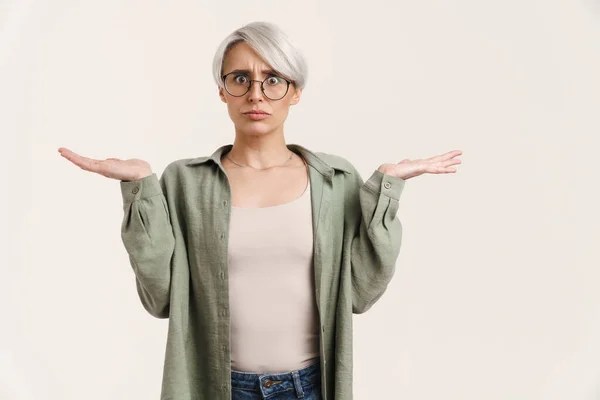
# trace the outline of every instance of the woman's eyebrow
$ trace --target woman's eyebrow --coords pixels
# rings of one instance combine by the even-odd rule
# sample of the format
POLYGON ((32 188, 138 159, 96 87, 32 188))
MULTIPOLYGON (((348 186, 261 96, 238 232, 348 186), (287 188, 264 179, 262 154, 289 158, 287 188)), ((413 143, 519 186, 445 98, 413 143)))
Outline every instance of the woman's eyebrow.
MULTIPOLYGON (((228 73, 244 73, 250 75, 251 71, 246 69, 237 69, 230 72, 228 73)), ((261 72, 264 74, 270 74, 277 75, 277 72, 271 69, 267 70, 262 70, 261 72)))

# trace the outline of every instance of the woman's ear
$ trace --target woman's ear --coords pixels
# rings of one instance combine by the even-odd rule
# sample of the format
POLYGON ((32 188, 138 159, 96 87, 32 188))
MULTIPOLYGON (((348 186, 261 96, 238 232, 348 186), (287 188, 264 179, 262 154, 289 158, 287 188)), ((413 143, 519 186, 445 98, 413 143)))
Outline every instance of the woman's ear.
POLYGON ((290 102, 290 105, 295 105, 299 103, 302 93, 302 89, 299 89, 295 90, 292 96, 292 98, 290 102))
POLYGON ((218 90, 218 92, 222 102, 227 103, 226 96, 225 98, 224 92, 222 87, 219 87, 218 90))

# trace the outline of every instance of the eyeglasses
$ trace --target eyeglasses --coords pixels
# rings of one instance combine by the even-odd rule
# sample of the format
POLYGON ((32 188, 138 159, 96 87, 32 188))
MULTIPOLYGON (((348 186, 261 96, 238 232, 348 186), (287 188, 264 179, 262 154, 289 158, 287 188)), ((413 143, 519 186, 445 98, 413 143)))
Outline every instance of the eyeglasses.
POLYGON ((226 91, 231 95, 235 97, 240 97, 249 92, 252 82, 259 82, 261 85, 261 90, 266 97, 272 100, 280 100, 286 95, 292 82, 276 75, 270 75, 262 81, 256 80, 251 80, 247 74, 236 72, 232 72, 222 76, 226 91))

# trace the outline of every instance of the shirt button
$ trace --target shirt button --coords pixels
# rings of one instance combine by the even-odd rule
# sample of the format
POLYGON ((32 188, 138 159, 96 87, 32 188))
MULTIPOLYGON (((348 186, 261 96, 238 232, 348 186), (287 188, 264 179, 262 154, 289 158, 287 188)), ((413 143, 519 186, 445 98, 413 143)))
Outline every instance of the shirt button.
POLYGON ((135 187, 132 191, 133 194, 137 194, 139 192, 139 188, 137 187, 135 187))
POLYGON ((227 205, 227 200, 224 200, 223 203, 225 205, 227 205))
POLYGON ((222 234, 220 236, 222 240, 224 237, 224 233, 220 233, 222 234))
POLYGON ((325 332, 325 326, 323 326, 322 329, 323 332, 325 332))
POLYGON ((384 185, 385 188, 388 189, 392 186, 391 185, 389 182, 385 182, 384 185))

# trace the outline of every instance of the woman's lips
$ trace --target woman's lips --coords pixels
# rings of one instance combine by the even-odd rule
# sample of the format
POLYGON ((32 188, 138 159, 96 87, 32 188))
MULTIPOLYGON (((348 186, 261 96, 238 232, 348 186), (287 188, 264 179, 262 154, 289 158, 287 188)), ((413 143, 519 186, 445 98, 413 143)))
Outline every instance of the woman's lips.
POLYGON ((245 113, 245 115, 249 118, 253 120, 261 120, 266 118, 270 116, 270 114, 264 113, 245 113))

